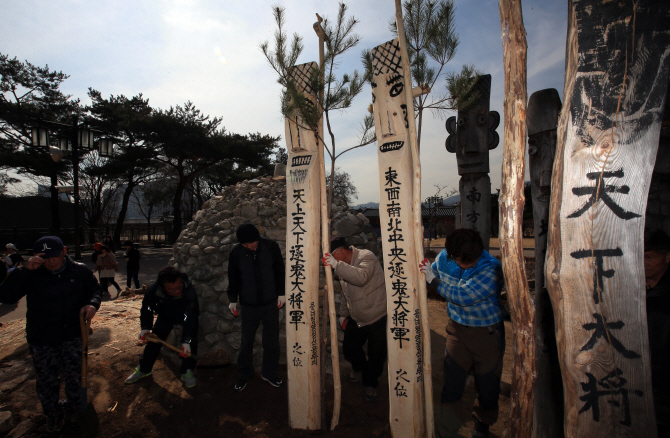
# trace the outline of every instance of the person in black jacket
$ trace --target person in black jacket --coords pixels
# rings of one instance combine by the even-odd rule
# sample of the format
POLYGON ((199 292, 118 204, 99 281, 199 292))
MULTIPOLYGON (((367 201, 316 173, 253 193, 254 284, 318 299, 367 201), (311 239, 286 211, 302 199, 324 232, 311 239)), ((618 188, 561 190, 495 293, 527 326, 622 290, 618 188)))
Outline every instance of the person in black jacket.
POLYGON ((652 387, 657 425, 658 437, 670 436, 670 377, 667 372, 670 361, 670 237, 662 230, 645 232, 644 241, 644 261, 646 292, 646 306, 652 377, 652 387))
MULTIPOLYGON (((160 270, 156 281, 150 285, 145 294, 142 304, 140 316, 140 324, 141 328, 138 338, 145 341, 145 335, 151 331, 162 340, 166 339, 175 325, 181 325, 183 329, 181 338, 182 350, 181 379, 189 389, 197 384, 193 372, 196 362, 192 355, 196 355, 198 346, 199 306, 195 288, 186 275, 181 273, 176 267, 166 266, 160 270), (154 324, 154 312, 158 315, 154 324)), ((133 373, 126 379, 125 383, 130 384, 152 374, 152 369, 163 344, 148 341, 138 366, 133 373)))
POLYGON ((233 388, 241 392, 254 374, 253 359, 253 346, 256 332, 262 320, 263 326, 263 361, 261 377, 273 386, 279 387, 282 382, 277 373, 280 352, 279 341, 279 310, 285 303, 285 280, 284 261, 279 245, 275 241, 265 238, 261 238, 258 230, 253 224, 243 224, 237 229, 236 234, 239 244, 232 249, 229 256, 228 272, 229 286, 227 291, 230 302, 229 308, 235 317, 241 314, 241 344, 238 360, 238 380, 233 388))
POLYGON ((139 263, 140 257, 140 253, 138 249, 134 248, 131 241, 125 241, 124 244, 126 251, 124 257, 127 263, 127 287, 131 289, 132 280, 134 280, 136 290, 140 288, 139 280, 138 278, 140 265, 139 263))
POLYGON ((81 400, 80 388, 82 343, 79 313, 85 313, 85 318, 89 320, 93 318, 100 306, 102 290, 90 268, 83 264, 75 262, 66 255, 67 249, 59 237, 47 236, 37 240, 34 245, 35 256, 29 258, 25 266, 14 270, 0 286, 0 303, 13 304, 26 295, 27 308, 26 321, 26 336, 36 373, 36 391, 47 419, 47 431, 51 433, 60 430, 64 420, 75 423, 81 400), (66 401, 59 402, 60 386, 59 372, 64 376, 66 401))

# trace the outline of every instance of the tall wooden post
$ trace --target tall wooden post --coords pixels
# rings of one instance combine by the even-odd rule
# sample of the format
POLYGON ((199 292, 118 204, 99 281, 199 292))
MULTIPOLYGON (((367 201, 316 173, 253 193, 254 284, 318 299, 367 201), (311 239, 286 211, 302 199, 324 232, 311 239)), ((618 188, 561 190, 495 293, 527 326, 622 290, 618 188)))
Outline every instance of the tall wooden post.
MULTIPOLYGON (((320 373, 321 350, 319 343, 319 271, 320 249, 320 179, 318 141, 314 132, 304 125, 297 114, 285 120, 287 147, 289 153, 287 179, 286 296, 286 332, 289 410, 289 424, 293 428, 318 430, 321 426, 320 373)), ((298 89, 305 93, 308 102, 316 106, 316 98, 309 82, 311 71, 317 67, 315 62, 294 66, 290 74, 298 89)))
MULTIPOLYGON (((326 278, 326 287, 324 291, 324 316, 323 327, 327 326, 326 321, 330 322, 329 326, 331 346, 331 360, 333 372, 333 389, 334 395, 333 414, 331 420, 331 431, 335 428, 339 422, 341 403, 341 379, 339 361, 339 352, 337 334, 337 321, 335 305, 332 268, 328 264, 324 267, 326 278)), ((322 253, 330 252, 330 209, 326 187, 326 178, 323 135, 323 115, 320 120, 318 136, 319 140, 320 180, 321 211, 322 231, 321 235, 322 243, 322 253)), ((323 85, 325 72, 324 59, 324 41, 325 35, 320 23, 323 21, 317 13, 317 21, 313 26, 319 38, 319 63, 321 70, 320 80, 323 85)), ((325 394, 325 375, 322 375, 322 394, 325 394)), ((320 101, 323 102, 324 96, 324 90, 320 89, 320 101)), ((320 114, 323 114, 322 107, 320 114)))
POLYGON ((499 238, 503 269, 512 319, 512 340, 513 350, 512 391, 510 399, 510 436, 521 438, 530 438, 532 431, 533 409, 533 387, 536 375, 535 364, 534 308, 530 296, 523 257, 522 224, 524 197, 525 150, 526 136, 526 65, 527 47, 520 0, 499 0, 505 78, 504 95, 504 145, 502 171, 502 185, 499 204, 500 218, 500 231, 499 238))
POLYGON ((605 2, 598 0, 572 0, 569 7, 564 102, 559 124, 549 221, 549 238, 545 272, 547 286, 554 310, 565 400, 565 437, 607 436, 656 437, 646 316, 643 259, 643 235, 645 207, 658 144, 670 68, 670 5, 667 1, 605 2))
POLYGON ((534 390, 533 438, 560 438, 564 436, 562 423, 563 409, 562 385, 557 351, 553 312, 548 293, 544 285, 544 264, 546 252, 550 195, 551 191, 551 178, 556 146, 556 131, 561 105, 559 94, 556 89, 546 89, 535 92, 530 96, 527 110, 528 148, 535 245, 535 289, 534 293, 535 313, 535 329, 537 378, 534 390))
POLYGON ((491 83, 491 75, 481 75, 475 84, 474 91, 479 95, 479 99, 472 105, 458 111, 458 119, 454 116, 447 119, 446 128, 449 135, 445 143, 446 150, 457 155, 458 172, 461 177, 459 184, 461 215, 460 222, 464 228, 474 229, 481 235, 484 247, 488 252, 491 232, 491 187, 489 174, 489 150, 496 148, 499 142, 499 137, 495 129, 499 126, 500 115, 495 111, 489 111, 491 83))
POLYGON ((421 318, 417 293, 419 281, 425 281, 419 275, 414 236, 415 230, 412 215, 413 185, 413 171, 409 135, 408 107, 412 102, 406 102, 404 87, 411 87, 410 79, 403 75, 401 52, 397 38, 372 49, 373 67, 373 109, 378 147, 378 156, 380 187, 380 217, 387 297, 388 327, 387 331, 390 414, 391 429, 393 437, 422 437, 424 432, 423 373, 423 363, 421 333, 421 318))
MULTIPOLYGON (((408 87, 403 90, 407 111, 406 118, 409 137, 408 137, 414 174, 412 180, 412 208, 413 216, 415 261, 424 260, 422 214, 421 179, 421 166, 415 120, 413 101, 414 97, 430 92, 430 88, 421 86, 411 89, 411 72, 407 47, 401 1, 395 0, 396 27, 398 32, 398 41, 400 48, 402 69, 403 75, 407 80, 408 87)), ((431 337, 430 326, 428 318, 427 289, 423 276, 419 275, 416 292, 419 304, 420 336, 415 337, 417 343, 421 342, 421 345, 417 345, 418 354, 422 354, 422 377, 424 393, 425 421, 425 437, 434 438, 434 417, 432 379, 431 337)), ((419 330, 416 326, 415 320, 415 329, 419 330)), ((415 319, 417 318, 415 310, 415 319)))

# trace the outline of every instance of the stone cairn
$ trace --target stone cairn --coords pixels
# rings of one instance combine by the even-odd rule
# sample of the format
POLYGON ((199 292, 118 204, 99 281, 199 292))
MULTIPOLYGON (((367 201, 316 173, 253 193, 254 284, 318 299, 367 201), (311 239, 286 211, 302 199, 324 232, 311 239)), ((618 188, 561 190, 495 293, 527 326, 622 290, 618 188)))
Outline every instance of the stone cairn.
MULTIPOLYGON (((175 254, 169 263, 188 275, 195 286, 199 301, 200 309, 199 356, 218 350, 224 350, 232 361, 236 362, 241 342, 241 320, 233 316, 229 309, 228 289, 228 254, 237 243, 235 232, 238 226, 245 223, 252 223, 259 229, 261 236, 277 241, 285 258, 286 254, 286 181, 284 176, 276 176, 243 181, 233 186, 226 187, 219 195, 205 202, 202 209, 195 214, 192 220, 182 232, 173 248, 175 254)), ((331 226, 333 236, 344 236, 351 245, 373 251, 379 257, 380 245, 367 218, 349 209, 344 200, 336 198, 332 206, 333 216, 331 226)), ((262 363, 262 329, 258 329, 254 348, 254 365, 259 370, 262 363)), ((282 351, 281 362, 285 363, 286 344, 285 337, 284 307, 280 311, 280 343, 282 351)), ((340 294, 339 282, 335 281, 336 309, 339 312, 340 294)), ((178 327, 171 335, 167 342, 176 343, 180 335, 178 327)), ((320 291, 322 297, 325 276, 321 267, 320 291)), ((341 332, 339 338, 340 344, 344 336, 341 332)))

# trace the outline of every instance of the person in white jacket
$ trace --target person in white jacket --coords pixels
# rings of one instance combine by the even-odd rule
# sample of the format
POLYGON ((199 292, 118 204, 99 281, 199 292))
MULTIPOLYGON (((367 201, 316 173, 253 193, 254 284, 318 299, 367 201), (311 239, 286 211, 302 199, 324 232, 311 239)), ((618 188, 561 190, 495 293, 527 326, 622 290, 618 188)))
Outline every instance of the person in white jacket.
POLYGON ((378 378, 382 375, 387 355, 386 329, 387 325, 387 308, 385 282, 382 268, 377 258, 371 251, 348 246, 344 237, 338 237, 331 241, 330 253, 325 253, 323 259, 324 265, 329 265, 340 279, 342 291, 342 299, 340 307, 340 324, 344 332, 343 351, 346 360, 351 363, 352 371, 349 375, 350 382, 356 382, 362 379, 365 390, 365 396, 368 401, 377 401, 376 389, 378 385, 378 378), (368 342, 367 357, 363 348, 366 341, 368 342))

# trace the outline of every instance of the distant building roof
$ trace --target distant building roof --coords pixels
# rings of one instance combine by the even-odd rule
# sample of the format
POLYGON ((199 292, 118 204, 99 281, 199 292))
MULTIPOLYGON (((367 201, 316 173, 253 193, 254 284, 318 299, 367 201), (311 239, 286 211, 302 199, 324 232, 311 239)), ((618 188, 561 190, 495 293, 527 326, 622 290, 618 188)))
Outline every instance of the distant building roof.
MULTIPOLYGON (((455 217, 455 208, 451 206, 440 206, 435 209, 434 217, 455 217)), ((379 208, 364 208, 358 211, 368 218, 379 218, 379 208)), ((422 210, 422 217, 424 218, 431 217, 433 209, 425 208, 425 206, 422 210)))

